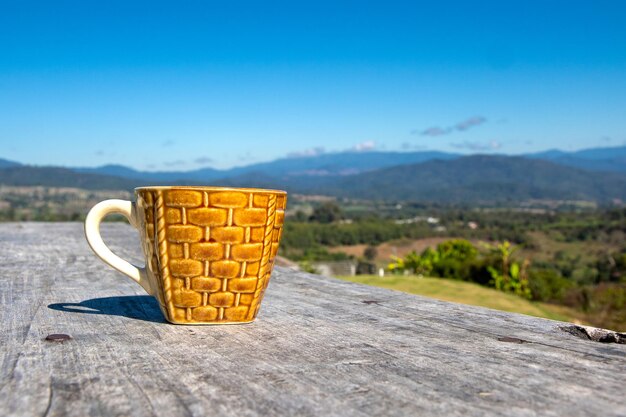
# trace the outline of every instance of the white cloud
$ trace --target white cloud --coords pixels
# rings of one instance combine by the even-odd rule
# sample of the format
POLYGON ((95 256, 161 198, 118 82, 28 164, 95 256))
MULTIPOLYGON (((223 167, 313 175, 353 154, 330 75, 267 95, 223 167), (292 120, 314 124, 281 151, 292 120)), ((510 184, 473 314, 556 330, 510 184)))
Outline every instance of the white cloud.
POLYGON ((473 151, 484 151, 497 150, 501 148, 502 144, 497 141, 493 140, 485 143, 481 142, 474 142, 466 141, 458 143, 452 143, 451 146, 460 149, 465 149, 473 151))
POLYGON ((197 157, 193 162, 197 164, 207 164, 213 162, 213 159, 208 157, 197 157))
POLYGON ((334 153, 349 152, 366 152, 374 150, 378 148, 377 143, 373 140, 367 140, 360 143, 354 145, 347 149, 336 151, 329 151, 322 147, 316 147, 310 148, 300 151, 294 151, 287 154, 287 158, 295 158, 314 157, 326 154, 334 153))
POLYGON ((474 116, 456 124, 455 127, 458 131, 464 131, 476 126, 478 126, 486 122, 486 118, 485 118, 481 116, 474 116))
POLYGON ((441 136, 450 133, 451 129, 449 128, 432 127, 419 132, 415 130, 412 132, 417 133, 418 133, 424 136, 428 136, 433 137, 441 136))
POLYGON ((324 147, 316 147, 312 148, 306 149, 302 151, 297 151, 288 153, 287 156, 289 158, 310 157, 322 155, 322 154, 326 153, 326 151, 324 147))
POLYGON ((411 134, 418 134, 423 136, 436 137, 446 135, 451 133, 455 131, 462 132, 485 123, 488 120, 482 116, 474 116, 461 121, 456 123, 452 126, 443 128, 438 126, 435 126, 422 130, 415 129, 411 131, 411 134))
POLYGON ((367 140, 367 141, 362 142, 353 146, 350 150, 358 152, 370 151, 375 149, 376 145, 375 141, 371 140, 367 140))

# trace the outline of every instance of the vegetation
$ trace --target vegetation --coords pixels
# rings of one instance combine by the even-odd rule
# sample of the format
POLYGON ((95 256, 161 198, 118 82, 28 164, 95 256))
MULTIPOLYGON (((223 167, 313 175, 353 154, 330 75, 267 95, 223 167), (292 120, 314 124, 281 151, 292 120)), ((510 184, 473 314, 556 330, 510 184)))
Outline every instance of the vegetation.
MULTIPOLYGON (((107 191, 87 190, 75 188, 23 187, 7 186, 0 186, 0 221, 83 221, 89 209, 100 201, 110 198, 131 199, 131 193, 123 191, 107 191)), ((106 221, 118 221, 124 218, 121 216, 107 216, 106 221)))
POLYGON ((326 224, 333 223, 341 220, 342 216, 340 207, 334 202, 325 202, 314 209, 314 210, 310 218, 311 221, 326 224))
POLYGON ((427 248, 419 255, 414 251, 410 253, 403 258, 395 257, 395 261, 388 266, 389 271, 396 273, 409 272, 416 274, 472 281, 482 284, 487 284, 500 291, 509 292, 527 299, 532 298, 527 276, 528 260, 521 263, 511 260, 516 248, 507 241, 494 245, 484 245, 487 250, 482 253, 468 241, 461 239, 454 239, 440 243, 435 249, 427 248), (486 271, 491 278, 485 282, 486 271))
MULTIPOLYGON (((504 209, 468 209, 418 205, 388 206, 364 205, 360 202, 357 208, 344 203, 339 222, 321 223, 312 216, 306 221, 289 221, 286 226, 282 251, 284 256, 309 262, 335 259, 338 254, 355 258, 360 263, 375 263, 393 272, 471 282, 532 301, 549 303, 574 310, 594 325, 621 330, 626 326, 626 214, 625 208, 558 210, 532 208, 516 210, 504 209), (408 243, 440 237, 437 243, 418 251, 410 251, 391 259, 384 257, 384 246, 401 247, 408 243), (359 253, 352 252, 351 247, 363 247, 359 253)), ((371 271, 377 269, 369 267, 357 270, 371 271)))

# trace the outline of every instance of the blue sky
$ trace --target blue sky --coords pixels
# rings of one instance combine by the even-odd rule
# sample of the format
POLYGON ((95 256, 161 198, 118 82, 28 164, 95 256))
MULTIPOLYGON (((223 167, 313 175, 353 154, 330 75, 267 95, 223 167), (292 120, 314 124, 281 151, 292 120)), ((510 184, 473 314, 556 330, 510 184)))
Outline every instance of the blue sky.
POLYGON ((401 2, 224 2, 202 1, 162 2, 0 1, 0 157, 26 163, 72 166, 93 166, 117 162, 141 169, 185 170, 208 166, 223 168, 286 156, 350 150, 440 150, 467 153, 483 152, 520 153, 555 148, 570 150, 600 146, 622 146, 626 138, 626 2, 587 1, 401 2))

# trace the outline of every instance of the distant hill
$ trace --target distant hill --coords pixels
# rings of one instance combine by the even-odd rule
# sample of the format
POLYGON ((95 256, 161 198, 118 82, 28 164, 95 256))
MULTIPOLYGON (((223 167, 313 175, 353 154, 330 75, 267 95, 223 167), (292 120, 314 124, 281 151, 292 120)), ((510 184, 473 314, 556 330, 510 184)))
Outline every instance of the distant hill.
POLYGON ((21 164, 17 162, 12 161, 0 158, 0 169, 5 168, 20 166, 21 164))
POLYGON ((435 151, 413 152, 382 152, 350 152, 332 153, 310 156, 283 158, 268 162, 259 163, 223 170, 208 168, 186 171, 165 171, 159 172, 139 171, 120 165, 109 165, 93 168, 71 168, 78 172, 125 177, 150 181, 168 181, 187 180, 204 182, 228 178, 232 178, 255 174, 260 174, 277 178, 296 176, 310 177, 351 175, 397 165, 417 163, 435 159, 449 160, 459 157, 460 155, 435 151))
POLYGON ((122 165, 116 164, 111 164, 93 168, 85 168, 81 167, 73 168, 68 168, 76 172, 101 175, 114 176, 137 179, 146 177, 148 173, 142 172, 122 165))
POLYGON ((626 175, 617 173, 599 173, 560 165, 546 161, 520 157, 476 155, 446 161, 436 160, 417 164, 401 165, 349 176, 288 177, 276 178, 258 172, 214 181, 214 185, 259 187, 285 189, 291 192, 377 200, 421 201, 448 204, 515 204, 533 199, 544 200, 580 200, 609 203, 616 199, 626 200, 626 175))
MULTIPOLYGON (((205 182, 245 176, 253 173, 277 178, 304 177, 347 176, 394 166, 414 164, 434 160, 452 160, 464 156, 460 154, 432 151, 398 152, 369 151, 371 152, 351 152, 329 153, 311 156, 291 157, 223 170, 208 168, 186 171, 162 171, 158 172, 140 171, 119 165, 107 165, 95 168, 71 168, 76 171, 104 175, 111 175, 148 181, 179 181, 183 180, 205 182)), ((521 155, 530 158, 550 161, 561 165, 575 167, 595 171, 626 173, 626 146, 607 148, 595 148, 572 152, 553 150, 533 154, 521 155)))
POLYGON ((306 189, 310 192, 367 199, 385 199, 435 202, 460 204, 465 203, 469 204, 503 202, 518 202, 531 199, 584 200, 606 203, 616 199, 626 200, 626 175, 614 173, 599 173, 558 165, 551 162, 520 157, 476 155, 464 157, 449 161, 430 161, 425 163, 399 166, 339 179, 306 189))
POLYGON ((321 154, 322 155, 284 158, 269 162, 255 164, 230 170, 228 176, 241 175, 256 172, 261 172, 274 177, 299 176, 311 176, 315 177, 352 175, 398 165, 419 163, 435 159, 448 160, 456 158, 461 155, 435 151, 405 152, 394 152, 370 151, 368 152, 348 152, 321 154))
MULTIPOLYGON (((291 192, 322 194, 367 199, 382 199, 463 204, 517 203, 531 199, 550 200, 582 200, 607 203, 617 199, 626 201, 626 173, 592 171, 568 166, 539 158, 537 154, 530 157, 479 155, 462 157, 454 154, 420 152, 412 153, 373 152, 360 153, 351 153, 322 155, 315 157, 290 158, 223 171, 211 169, 182 172, 144 173, 115 164, 95 169, 74 169, 17 165, 0 168, 0 184, 15 185, 37 185, 94 189, 131 189, 140 185, 203 184, 286 189, 291 192), (417 159, 416 163, 406 162, 417 159)), ((584 153, 577 156, 589 162, 604 163, 607 154, 619 159, 621 147, 612 150, 584 153)), ((551 159, 558 159, 568 155, 559 151, 551 151, 542 156, 551 159)))
POLYGON ((228 176, 224 171, 209 168, 205 168, 197 170, 187 171, 140 171, 121 165, 112 164, 94 168, 86 168, 82 167, 76 168, 69 168, 76 172, 101 175, 117 176, 119 177, 151 182, 157 182, 196 181, 202 182, 211 181, 211 180, 228 176))
POLYGON ((558 150, 551 150, 527 155, 527 157, 538 159, 547 160, 558 164, 590 170, 596 171, 617 172, 626 173, 626 146, 620 147, 594 148, 571 152, 565 152, 558 150))
POLYGON ((46 167, 17 166, 0 169, 0 184, 20 186, 30 186, 71 187, 98 190, 129 190, 142 184, 138 181, 112 176, 78 173, 66 168, 46 167))
MULTIPOLYGON (((380 151, 324 153, 317 155, 281 158, 273 161, 259 163, 222 170, 211 168, 204 168, 185 171, 140 171, 121 165, 111 164, 93 168, 81 167, 70 167, 76 172, 112 176, 155 183, 192 181, 205 184, 228 179, 249 177, 258 175, 289 180, 293 177, 342 177, 402 165, 408 165, 435 160, 450 160, 461 158, 461 154, 432 151, 406 152, 394 152, 380 151)), ((566 152, 558 150, 550 150, 534 154, 520 155, 533 159, 545 160, 562 165, 594 171, 626 173, 626 146, 607 148, 595 148, 572 152, 566 152)), ((0 168, 20 166, 17 162, 0 159, 0 168)))

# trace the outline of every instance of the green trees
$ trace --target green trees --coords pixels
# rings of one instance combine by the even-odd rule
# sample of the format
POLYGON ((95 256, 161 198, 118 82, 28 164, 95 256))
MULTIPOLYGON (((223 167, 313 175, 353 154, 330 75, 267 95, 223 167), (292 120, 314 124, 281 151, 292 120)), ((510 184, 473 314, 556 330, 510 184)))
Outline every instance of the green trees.
POLYGON ((438 259, 433 259, 433 273, 441 277, 450 277, 456 279, 468 281, 473 280, 473 270, 476 264, 478 252, 476 248, 468 241, 463 239, 453 239, 444 242, 438 245, 436 250, 438 259))
POLYGON ((506 292, 510 292, 527 299, 532 298, 528 280, 527 271, 530 264, 530 260, 526 259, 521 263, 511 260, 512 255, 518 249, 505 240, 504 242, 494 245, 485 245, 488 251, 495 256, 499 265, 494 266, 490 265, 486 267, 492 278, 491 284, 498 290, 506 292))
POLYGON ((310 218, 311 221, 322 223, 332 223, 336 221, 341 220, 342 216, 340 207, 336 203, 332 202, 326 202, 315 208, 310 218))
POLYGON ((435 249, 427 248, 419 255, 414 251, 402 258, 395 257, 388 267, 393 272, 401 272, 408 271, 414 274, 458 279, 487 284, 503 292, 510 292, 525 298, 532 298, 527 273, 530 261, 526 260, 520 263, 511 259, 516 249, 510 242, 506 241, 496 245, 484 245, 485 249, 482 253, 469 241, 462 239, 452 239, 439 244, 435 249), (484 276, 485 269, 492 279, 485 281, 484 276))
POLYGON ((574 283, 572 281, 565 278, 556 270, 552 268, 530 268, 528 272, 528 281, 532 299, 537 301, 560 302, 564 299, 568 290, 574 287, 574 283))
POLYGON ((413 251, 407 254, 405 258, 393 257, 394 261, 387 266, 389 270, 397 273, 407 271, 417 275, 431 275, 435 264, 439 263, 439 253, 429 248, 428 248, 420 255, 413 251))
POLYGON ((468 265, 473 263, 476 259, 478 252, 476 248, 468 241, 463 239, 452 239, 439 244, 435 250, 431 248, 427 248, 419 255, 414 251, 410 253, 404 258, 394 257, 394 261, 387 267, 393 272, 400 272, 407 271, 419 275, 428 275, 452 278, 464 280, 469 280, 467 274, 468 270, 468 265))
POLYGON ((465 261, 474 259, 478 253, 477 249, 468 241, 463 239, 452 239, 442 243, 437 246, 437 250, 443 259, 453 259, 461 261, 465 261))

